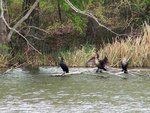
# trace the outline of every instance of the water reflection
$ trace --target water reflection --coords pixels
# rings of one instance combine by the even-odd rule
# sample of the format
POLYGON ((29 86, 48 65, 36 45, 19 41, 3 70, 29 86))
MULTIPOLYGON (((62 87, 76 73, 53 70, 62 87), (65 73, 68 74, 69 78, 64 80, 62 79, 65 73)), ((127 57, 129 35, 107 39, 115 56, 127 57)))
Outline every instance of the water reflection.
MULTIPOLYGON (((150 113, 150 104, 149 77, 133 76, 126 80, 112 74, 102 73, 110 77, 106 79, 102 79, 99 75, 86 74, 86 73, 78 75, 72 75, 64 77, 51 77, 49 73, 57 73, 55 72, 61 73, 60 69, 56 67, 54 68, 43 68, 43 66, 38 74, 32 74, 28 71, 23 71, 25 70, 19 69, 13 70, 3 76, 0 77, 0 109, 1 113, 30 113, 28 112, 37 113, 69 113, 73 112, 78 113, 121 113, 134 112, 150 113)), ((74 68, 70 71, 86 71, 86 69, 80 69, 74 68)), ((144 70, 145 71, 140 71, 140 74, 149 74, 149 72, 144 70)), ((132 69, 132 73, 139 72, 132 69)), ((91 72, 92 68, 87 71, 91 72)))

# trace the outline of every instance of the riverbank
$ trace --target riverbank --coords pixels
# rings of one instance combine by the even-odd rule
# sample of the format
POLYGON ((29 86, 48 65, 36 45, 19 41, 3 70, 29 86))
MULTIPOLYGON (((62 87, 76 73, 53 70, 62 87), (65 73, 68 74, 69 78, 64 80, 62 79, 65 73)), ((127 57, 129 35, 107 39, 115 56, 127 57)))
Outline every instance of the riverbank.
MULTIPOLYGON (((109 65, 113 66, 114 67, 119 67, 120 65, 121 59, 125 58, 124 57, 129 60, 129 67, 133 67, 131 68, 138 67, 150 67, 150 30, 150 26, 146 24, 143 26, 143 30, 139 36, 128 36, 128 38, 124 40, 125 39, 119 40, 117 39, 112 43, 105 44, 104 47, 99 49, 99 51, 100 59, 101 59, 106 56, 107 56, 109 61, 109 65)), ((72 52, 73 51, 68 51, 62 52, 60 53, 64 58, 67 64, 71 66, 85 66, 86 61, 95 55, 95 47, 89 46, 85 45, 87 46, 82 46, 81 49, 76 49, 72 52)))

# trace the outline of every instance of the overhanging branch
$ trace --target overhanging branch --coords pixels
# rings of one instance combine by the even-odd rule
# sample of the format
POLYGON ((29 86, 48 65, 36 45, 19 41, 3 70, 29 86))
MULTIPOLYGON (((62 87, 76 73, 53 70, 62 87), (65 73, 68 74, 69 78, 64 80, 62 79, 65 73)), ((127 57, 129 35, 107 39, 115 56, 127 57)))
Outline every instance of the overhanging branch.
POLYGON ((109 28, 99 22, 97 18, 91 13, 90 12, 82 11, 74 6, 69 0, 65 0, 66 3, 76 12, 89 17, 94 19, 98 25, 106 29, 114 34, 118 36, 124 35, 126 34, 119 34, 113 31, 109 28))
POLYGON ((11 29, 8 35, 8 40, 10 40, 12 35, 14 31, 13 28, 14 29, 15 29, 23 22, 27 19, 32 12, 38 4, 39 2, 39 0, 36 0, 32 7, 30 9, 26 14, 25 16, 24 16, 12 27, 13 29, 11 29))
POLYGON ((17 27, 25 20, 26 20, 33 10, 37 5, 39 2, 39 0, 36 0, 36 1, 31 8, 24 17, 17 22, 14 26, 15 27, 10 27, 7 22, 5 18, 4 19, 4 15, 3 2, 4 1, 0 0, 0 11, 1 9, 0 19, 1 17, 8 28, 9 30, 10 28, 10 33, 8 35, 8 40, 9 42, 13 33, 14 32, 15 32, 21 36, 27 43, 30 47, 31 47, 37 52, 40 54, 42 53, 40 52, 31 44, 30 43, 20 32, 16 30, 17 27))

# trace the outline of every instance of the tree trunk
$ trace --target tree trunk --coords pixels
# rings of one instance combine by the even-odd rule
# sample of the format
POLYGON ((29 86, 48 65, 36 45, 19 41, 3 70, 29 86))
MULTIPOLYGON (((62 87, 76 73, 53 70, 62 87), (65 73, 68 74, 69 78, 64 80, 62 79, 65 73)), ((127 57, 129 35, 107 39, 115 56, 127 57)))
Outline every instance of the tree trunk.
POLYGON ((99 26, 95 21, 96 20, 91 19, 93 18, 88 18, 87 26, 86 33, 86 41, 96 45, 97 48, 99 48, 100 44, 103 45, 104 43, 108 43, 112 41, 113 34, 111 32, 104 28, 99 26))
MULTIPOLYGON (((0 43, 6 43, 7 41, 7 28, 2 18, 0 18, 0 43)), ((6 1, 8 0, 3 0, 4 16, 7 21, 8 19, 7 6, 7 2, 6 1)))
POLYGON ((92 44, 94 40, 92 40, 96 38, 96 33, 98 29, 97 28, 99 27, 97 23, 91 18, 88 18, 87 26, 86 33, 86 39, 88 42, 92 42, 92 44))
POLYGON ((59 19, 62 24, 62 18, 61 13, 60 0, 57 0, 58 12, 59 19))
MULTIPOLYGON (((39 37, 38 30, 30 27, 25 27, 27 28, 24 28, 21 32, 28 40, 35 48, 38 48, 39 44, 38 42, 37 44, 37 40, 32 37, 39 37)), ((24 21, 26 25, 24 26, 30 26, 39 27, 39 2, 38 4, 33 10, 28 18, 24 21)), ((22 52, 25 49, 23 48, 27 48, 29 49, 29 51, 27 51, 27 56, 25 57, 31 57, 32 63, 32 65, 35 65, 36 56, 35 53, 36 55, 35 50, 34 52, 32 48, 28 48, 28 47, 29 46, 26 46, 22 44, 24 41, 25 40, 21 40, 18 38, 21 45, 19 45, 21 49, 22 52)), ((22 11, 23 9, 23 15, 27 15, 26 14, 30 9, 36 1, 37 0, 23 0, 22 11)))
MULTIPOLYGON (((36 8, 33 10, 31 14, 25 22, 27 26, 34 26, 39 27, 39 3, 36 8)), ((23 9, 24 15, 27 13, 30 8, 34 3, 36 0, 23 0, 23 9)), ((27 35, 32 35, 37 36, 38 34, 36 33, 38 33, 36 29, 31 29, 33 30, 29 29, 27 30, 31 30, 27 32, 30 33, 27 35)))
MULTIPOLYGON (((36 48, 40 47, 39 46, 39 44, 38 44, 36 39, 32 37, 39 37, 39 35, 38 30, 33 28, 27 27, 25 28, 20 32, 29 40, 29 42, 36 48)), ((30 15, 25 21, 26 26, 32 26, 39 27, 39 2, 38 4, 31 13, 30 15)), ((29 11, 31 6, 33 6, 33 4, 34 4, 36 0, 23 0, 22 10, 23 10, 24 15, 29 11)), ((26 45, 19 45, 24 47, 26 45)), ((22 40, 21 44, 23 42, 22 40)))

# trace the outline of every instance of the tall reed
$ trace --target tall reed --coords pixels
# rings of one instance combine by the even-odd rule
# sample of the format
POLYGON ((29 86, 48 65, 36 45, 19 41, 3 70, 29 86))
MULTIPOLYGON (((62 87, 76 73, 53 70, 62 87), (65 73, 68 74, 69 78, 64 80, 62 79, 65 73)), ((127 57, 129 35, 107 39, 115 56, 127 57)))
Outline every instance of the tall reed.
POLYGON ((150 66, 150 34, 150 26, 146 24, 145 24, 143 29, 143 33, 138 37, 130 37, 130 36, 125 40, 121 40, 120 42, 117 40, 116 40, 111 44, 106 45, 103 49, 99 50, 101 51, 100 55, 103 55, 103 50, 108 57, 109 61, 112 66, 116 66, 118 67, 120 65, 121 59, 125 57, 126 58, 129 60, 129 66, 134 67, 146 67, 150 66))
POLYGON ((64 51, 60 52, 61 56, 63 56, 65 60, 65 61, 68 65, 73 67, 78 66, 80 67, 85 66, 86 61, 91 58, 94 54, 95 48, 92 46, 88 44, 87 44, 83 46, 79 49, 80 48, 76 48, 73 50, 64 51))
MULTIPOLYGON (((145 24, 143 28, 143 33, 141 33, 141 35, 137 37, 132 37, 128 36, 128 38, 120 41, 116 39, 113 43, 106 44, 104 47, 99 50, 100 58, 101 59, 105 56, 107 56, 109 60, 109 64, 115 67, 119 67, 120 65, 121 59, 125 57, 126 58, 129 60, 129 66, 132 67, 146 67, 150 66, 150 26, 146 24, 145 24)), ((69 51, 71 50, 61 52, 61 54, 64 58, 66 62, 69 66, 85 66, 86 61, 92 57, 93 56, 94 56, 95 47, 88 45, 84 46, 83 46, 79 49, 74 49, 74 51, 69 51)))

